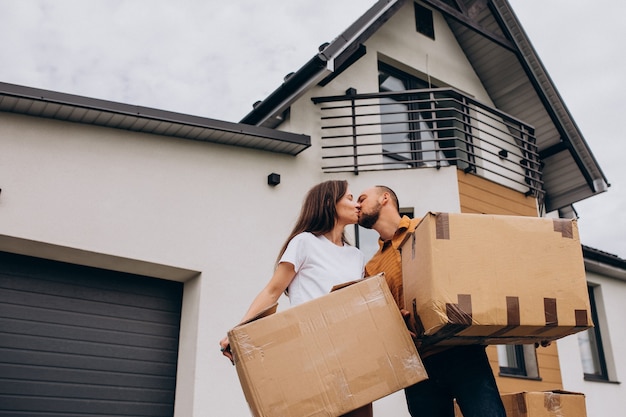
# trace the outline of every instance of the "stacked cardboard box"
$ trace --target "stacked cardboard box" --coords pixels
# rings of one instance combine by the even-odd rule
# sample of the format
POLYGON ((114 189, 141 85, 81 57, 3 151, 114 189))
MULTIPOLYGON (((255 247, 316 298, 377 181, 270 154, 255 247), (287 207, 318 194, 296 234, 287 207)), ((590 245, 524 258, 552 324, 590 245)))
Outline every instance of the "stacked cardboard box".
POLYGON ((572 220, 495 215, 428 213, 401 246, 405 305, 411 312, 411 323, 421 337, 423 345, 497 344, 524 344, 557 339, 583 330, 592 326, 583 259, 576 221, 572 220))
POLYGON ((325 296, 236 327, 228 333, 241 386, 252 413, 256 417, 339 416, 427 378, 427 376, 405 323, 388 288, 383 273, 339 289, 325 296))
POLYGON ((586 417, 586 410, 585 397, 582 393, 577 393, 561 391, 550 391, 546 392, 525 392, 506 394, 501 395, 507 413, 507 417, 586 417))
MULTIPOLYGON (((585 395, 578 393, 563 391, 543 391, 541 392, 522 392, 502 394, 501 396, 506 412, 507 417, 586 417, 586 412, 585 395)), ((455 402, 455 417, 462 417, 464 416, 455 402)))

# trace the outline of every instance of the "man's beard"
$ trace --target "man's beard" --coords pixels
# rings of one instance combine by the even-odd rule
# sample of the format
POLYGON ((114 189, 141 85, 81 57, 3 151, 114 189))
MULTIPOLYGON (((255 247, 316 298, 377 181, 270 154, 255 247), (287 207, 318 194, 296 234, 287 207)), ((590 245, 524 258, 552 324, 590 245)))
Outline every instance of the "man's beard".
POLYGON ((368 213, 361 212, 358 223, 361 226, 367 229, 372 229, 373 225, 378 221, 380 213, 381 206, 379 203, 372 212, 368 213))

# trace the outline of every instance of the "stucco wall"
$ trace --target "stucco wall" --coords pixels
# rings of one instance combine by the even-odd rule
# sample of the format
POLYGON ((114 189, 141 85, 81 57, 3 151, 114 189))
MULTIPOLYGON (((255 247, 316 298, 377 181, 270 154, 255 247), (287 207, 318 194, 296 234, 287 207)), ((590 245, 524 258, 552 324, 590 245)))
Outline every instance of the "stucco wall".
MULTIPOLYGON (((0 160, 1 193, 0 198, 0 249, 127 272, 185 281, 176 405, 176 416, 206 415, 241 416, 248 412, 233 366, 219 354, 217 342, 240 318, 253 298, 270 277, 277 252, 297 216, 304 194, 313 183, 332 178, 347 178, 354 193, 374 184, 383 183, 395 187, 405 206, 413 206, 417 212, 429 210, 458 211, 458 193, 441 193, 442 189, 456 189, 456 173, 454 169, 408 171, 400 177, 397 173, 365 173, 358 176, 325 175, 321 171, 315 150, 308 150, 296 157, 210 144, 4 113, 0 113, 0 135, 3 139, 0 160), (281 174, 281 184, 276 187, 267 186, 267 175, 272 172, 281 174)), ((281 308, 286 308, 289 301, 281 299, 281 308)), ((395 406, 404 407, 399 396, 395 406)))
POLYGON ((626 359, 623 354, 626 350, 626 333, 624 329, 623 319, 626 315, 626 282, 588 271, 587 278, 590 285, 596 285, 595 294, 604 350, 606 357, 609 377, 612 382, 593 382, 584 380, 580 351, 578 344, 578 335, 572 335, 557 342, 561 366, 563 385, 565 390, 585 393, 588 417, 604 416, 620 414, 624 407, 624 399, 626 392, 624 385, 624 375, 626 375, 626 359))

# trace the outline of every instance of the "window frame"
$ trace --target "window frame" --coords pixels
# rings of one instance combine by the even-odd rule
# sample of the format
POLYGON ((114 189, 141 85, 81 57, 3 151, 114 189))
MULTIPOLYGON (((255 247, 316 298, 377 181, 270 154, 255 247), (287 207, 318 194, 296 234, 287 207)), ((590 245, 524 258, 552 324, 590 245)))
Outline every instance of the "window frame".
MULTIPOLYGON (((422 153, 428 150, 421 150, 420 140, 422 140, 422 134, 419 130, 419 125, 422 121, 421 116, 422 112, 431 110, 427 108, 420 108, 418 104, 412 103, 405 104, 398 102, 397 105, 406 106, 408 118, 406 122, 409 131, 406 142, 408 149, 399 152, 391 151, 386 147, 385 138, 394 133, 383 133, 382 138, 382 149, 385 157, 400 162, 397 167, 402 169, 404 161, 408 167, 417 167, 421 164, 411 161, 417 161, 421 159, 422 153), (403 154, 410 154, 409 158, 403 155, 403 154)), ((378 61, 378 71, 379 75, 383 73, 400 81, 405 89, 393 92, 400 93, 401 91, 423 89, 431 87, 428 82, 419 78, 406 73, 386 63, 378 61)), ((381 105, 381 118, 384 117, 385 109, 389 103, 381 105)), ((379 77, 379 92, 390 91, 382 89, 382 83, 379 77)), ((402 96, 404 100, 408 101, 409 96, 402 96)), ((397 101, 396 99, 388 99, 391 101, 397 101)), ((430 129, 432 129, 431 125, 427 123, 430 129)))
POLYGON ((382 163, 389 165, 388 169, 454 166, 467 172, 475 170, 475 162, 471 132, 468 131, 466 116, 462 104, 443 93, 431 91, 439 87, 426 80, 405 72, 387 63, 378 61, 379 92, 390 92, 397 93, 397 97, 382 99, 380 114, 383 130, 386 125, 391 126, 389 132, 381 131, 381 141, 383 157, 392 161, 382 163), (397 118, 399 113, 393 106, 405 106, 406 120, 385 120, 386 115, 397 118), (385 87, 384 83, 391 78, 397 80, 404 88, 395 90, 390 86, 385 87), (463 114, 463 121, 456 120, 447 113, 463 114), (401 130, 393 132, 402 124, 406 125, 406 132, 401 130), (424 92, 402 93, 408 90, 425 90, 424 92), (406 133, 405 138, 400 140, 395 136, 406 133), (441 105, 433 104, 432 94, 441 105), (465 140, 455 136, 459 133, 465 136, 465 140), (406 149, 398 149, 402 144, 406 144, 406 149), (454 126, 460 122, 461 126, 454 126))
POLYGON ((498 352, 499 375, 501 377, 511 377, 538 380, 541 380, 539 372, 536 349, 535 344, 525 344, 521 345, 498 345, 497 354, 498 352), (506 364, 510 366, 502 366, 502 361, 500 356, 503 349, 507 351, 507 360, 509 357, 508 351, 513 349, 515 360, 515 364, 506 364))
POLYGON ((414 11, 416 30, 419 33, 435 41, 435 34, 433 12, 429 9, 417 3, 414 3, 414 11))
MULTIPOLYGON (((588 338, 590 351, 596 356, 598 363, 598 372, 594 373, 586 373, 583 365, 583 372, 584 380, 588 381, 605 382, 609 382, 610 381, 606 359, 599 322, 599 318, 597 309, 596 290, 600 286, 587 285, 588 293, 590 302, 592 323, 595 323, 595 326, 584 331, 593 336, 588 338)), ((580 343, 582 342, 581 335, 578 335, 579 349, 580 351, 580 343)), ((581 350, 581 363, 583 359, 581 350)))

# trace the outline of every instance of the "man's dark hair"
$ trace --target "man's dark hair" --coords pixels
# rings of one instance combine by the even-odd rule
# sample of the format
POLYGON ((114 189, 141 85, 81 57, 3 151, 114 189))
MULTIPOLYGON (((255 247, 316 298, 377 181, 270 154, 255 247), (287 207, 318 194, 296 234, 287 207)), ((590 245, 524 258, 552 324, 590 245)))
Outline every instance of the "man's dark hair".
POLYGON ((376 187, 380 189, 384 192, 388 192, 390 195, 393 201, 398 212, 400 212, 400 207, 398 198, 395 192, 390 188, 386 186, 382 185, 377 185, 376 187))

